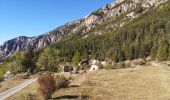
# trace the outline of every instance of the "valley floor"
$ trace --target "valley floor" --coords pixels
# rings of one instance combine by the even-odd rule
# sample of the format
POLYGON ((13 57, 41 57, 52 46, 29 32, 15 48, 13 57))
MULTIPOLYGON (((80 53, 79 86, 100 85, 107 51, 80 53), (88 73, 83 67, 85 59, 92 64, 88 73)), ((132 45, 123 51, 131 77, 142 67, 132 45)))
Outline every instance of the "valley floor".
MULTIPOLYGON (((133 68, 124 69, 106 70, 98 70, 100 71, 90 73, 90 72, 81 75, 75 78, 71 83, 70 87, 68 88, 61 89, 55 92, 52 97, 54 99, 67 100, 71 100, 83 99, 91 98, 93 100, 166 100, 170 99, 170 67, 163 66, 159 65, 156 65, 152 66, 144 66, 133 68)), ((34 95, 35 99, 39 99, 40 100, 40 97, 37 91, 38 85, 37 87, 37 83, 34 83, 21 91, 10 97, 6 100, 12 100, 27 99, 29 98, 25 96, 29 94, 29 93, 34 95)))

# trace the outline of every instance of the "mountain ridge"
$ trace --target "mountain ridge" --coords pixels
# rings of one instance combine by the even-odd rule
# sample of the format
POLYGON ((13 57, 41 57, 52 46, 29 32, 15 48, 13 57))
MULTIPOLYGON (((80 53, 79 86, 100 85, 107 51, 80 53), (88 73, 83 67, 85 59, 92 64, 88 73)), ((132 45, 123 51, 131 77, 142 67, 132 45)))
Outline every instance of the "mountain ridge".
MULTIPOLYGON (((35 50, 37 50, 45 47, 51 44, 58 42, 63 39, 63 37, 67 36, 73 33, 81 35, 83 35, 89 32, 98 25, 107 21, 108 21, 114 17, 119 16, 124 13, 127 13, 126 18, 119 20, 121 21, 117 24, 118 23, 113 23, 107 28, 109 29, 118 28, 124 25, 124 23, 128 23, 127 19, 130 20, 134 19, 138 15, 141 13, 145 12, 149 8, 153 6, 157 7, 158 5, 167 1, 168 0, 159 0, 161 1, 155 0, 131 0, 117 0, 115 3, 113 2, 109 4, 108 4, 96 11, 85 17, 72 22, 70 22, 51 31, 41 35, 34 37, 29 37, 23 36, 12 39, 3 43, 0 47, 0 59, 1 59, 12 54, 12 52, 17 51, 24 51, 28 49, 30 47, 35 48, 35 50), (145 9, 146 10, 144 10, 138 14, 134 14, 134 12, 133 11, 128 13, 127 12, 139 7, 139 4, 143 5, 141 7, 145 9)), ((92 32, 99 35, 104 33, 101 31, 95 31, 97 32, 92 32)), ((108 32, 110 31, 108 30, 107 30, 108 32)))

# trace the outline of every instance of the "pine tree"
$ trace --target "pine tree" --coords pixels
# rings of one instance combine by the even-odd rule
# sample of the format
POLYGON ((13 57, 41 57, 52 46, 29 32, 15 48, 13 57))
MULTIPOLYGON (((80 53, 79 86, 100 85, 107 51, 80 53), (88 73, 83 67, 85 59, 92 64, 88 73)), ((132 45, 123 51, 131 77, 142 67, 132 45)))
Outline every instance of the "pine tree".
POLYGON ((77 50, 72 59, 72 64, 75 66, 79 63, 81 59, 81 55, 79 51, 77 50))
POLYGON ((60 51, 60 50, 53 48, 48 48, 44 49, 44 50, 40 55, 38 59, 37 66, 38 64, 39 69, 44 68, 44 70, 47 70, 55 72, 58 71, 58 67, 57 66, 60 61, 60 55, 59 57, 60 51))
POLYGON ((169 53, 168 48, 168 43, 164 42, 160 44, 157 52, 157 60, 160 61, 164 61, 168 60, 168 51, 169 53))
POLYGON ((13 62, 15 67, 13 67, 13 71, 15 72, 19 72, 23 71, 23 65, 24 67, 23 63, 24 65, 25 52, 21 52, 17 51, 13 53, 12 58, 14 61, 15 62, 13 62))
POLYGON ((123 51, 121 49, 118 53, 118 56, 119 62, 124 61, 126 59, 123 51))
POLYGON ((26 72, 26 71, 30 70, 30 72, 34 72, 32 71, 36 68, 35 61, 35 53, 33 49, 34 48, 29 48, 27 52, 24 54, 23 63, 23 69, 22 70, 26 72))

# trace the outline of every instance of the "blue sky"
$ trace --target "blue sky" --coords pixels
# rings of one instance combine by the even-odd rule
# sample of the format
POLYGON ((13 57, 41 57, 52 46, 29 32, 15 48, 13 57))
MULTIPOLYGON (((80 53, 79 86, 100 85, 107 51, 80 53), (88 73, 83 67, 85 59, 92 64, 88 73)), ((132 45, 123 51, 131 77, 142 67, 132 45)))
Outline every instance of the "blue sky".
POLYGON ((3 42, 16 37, 21 36, 30 36, 28 37, 40 35, 66 23, 83 17, 103 6, 108 3, 112 2, 114 0, 0 0, 0 44, 4 43, 3 42))

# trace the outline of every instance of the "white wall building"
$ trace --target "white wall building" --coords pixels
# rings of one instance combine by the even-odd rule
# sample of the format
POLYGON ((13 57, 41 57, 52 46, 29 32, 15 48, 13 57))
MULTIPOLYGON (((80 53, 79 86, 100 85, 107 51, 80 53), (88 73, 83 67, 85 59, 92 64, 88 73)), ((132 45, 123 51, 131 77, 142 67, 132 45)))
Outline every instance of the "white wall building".
POLYGON ((91 65, 89 72, 90 71, 95 71, 99 70, 99 67, 96 65, 91 65))

